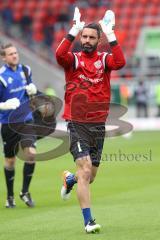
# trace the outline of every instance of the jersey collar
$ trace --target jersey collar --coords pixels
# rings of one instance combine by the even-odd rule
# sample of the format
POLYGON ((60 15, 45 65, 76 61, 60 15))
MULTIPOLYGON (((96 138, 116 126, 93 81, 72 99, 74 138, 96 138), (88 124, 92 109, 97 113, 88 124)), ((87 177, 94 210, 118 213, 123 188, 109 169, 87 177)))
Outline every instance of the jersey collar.
POLYGON ((5 64, 5 67, 13 72, 17 71, 19 68, 19 64, 17 65, 17 69, 15 71, 7 64, 5 64))
POLYGON ((82 56, 88 58, 94 58, 97 54, 97 50, 94 51, 90 53, 86 53, 82 51, 82 56))

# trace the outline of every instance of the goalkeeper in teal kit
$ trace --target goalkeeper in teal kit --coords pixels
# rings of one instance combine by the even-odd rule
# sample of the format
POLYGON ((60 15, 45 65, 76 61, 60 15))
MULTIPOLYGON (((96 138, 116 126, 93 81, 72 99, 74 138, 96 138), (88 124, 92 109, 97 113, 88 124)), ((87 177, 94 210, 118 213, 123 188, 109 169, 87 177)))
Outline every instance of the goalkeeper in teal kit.
POLYGON ((29 192, 29 188, 34 171, 35 167, 35 161, 34 161, 36 152, 35 147, 36 136, 34 135, 34 131, 28 128, 27 124, 32 124, 32 114, 31 110, 29 106, 29 95, 34 95, 37 91, 36 86, 32 82, 32 78, 30 66, 26 66, 28 70, 29 76, 29 82, 26 81, 22 66, 19 62, 19 56, 17 50, 15 46, 11 44, 7 44, 2 46, 0 50, 1 57, 5 64, 0 68, 0 112, 1 134, 3 142, 3 149, 5 157, 5 161, 4 170, 6 182, 7 189, 7 193, 6 208, 13 208, 17 205, 15 204, 14 191, 14 184, 15 168, 16 156, 18 152, 20 143, 23 150, 25 159, 23 171, 23 179, 22 188, 20 193, 20 197, 23 202, 29 207, 34 207, 34 203, 29 192))
POLYGON ((85 23, 80 21, 80 13, 78 8, 75 8, 74 19, 74 24, 66 37, 62 41, 58 47, 56 52, 57 62, 64 68, 66 81, 65 104, 63 118, 67 121, 70 138, 70 151, 76 164, 76 174, 73 174, 68 171, 64 171, 63 176, 63 184, 61 190, 61 197, 65 200, 69 198, 73 186, 77 183, 77 195, 84 220, 85 230, 88 233, 92 233, 99 232, 101 227, 92 216, 91 209, 89 184, 93 182, 96 176, 100 162, 105 135, 105 122, 109 113, 110 93, 110 75, 112 70, 117 70, 121 68, 125 65, 125 60, 121 49, 116 39, 113 29, 115 22, 115 18, 114 13, 110 10, 106 11, 104 18, 98 24, 92 23, 85 25, 85 23), (98 52, 97 49, 101 34, 102 29, 107 38, 111 48, 111 54, 104 52, 98 52), (72 43, 81 30, 80 38, 81 48, 82 49, 79 53, 69 51, 72 43))

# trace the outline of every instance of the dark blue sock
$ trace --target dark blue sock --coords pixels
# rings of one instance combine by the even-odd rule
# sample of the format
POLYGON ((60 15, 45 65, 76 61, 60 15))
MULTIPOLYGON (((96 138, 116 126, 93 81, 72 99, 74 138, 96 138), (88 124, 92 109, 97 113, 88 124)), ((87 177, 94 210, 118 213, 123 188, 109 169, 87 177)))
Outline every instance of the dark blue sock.
POLYGON ((87 225, 90 220, 92 220, 91 212, 90 208, 84 208, 83 207, 82 212, 84 218, 84 222, 85 226, 87 225))

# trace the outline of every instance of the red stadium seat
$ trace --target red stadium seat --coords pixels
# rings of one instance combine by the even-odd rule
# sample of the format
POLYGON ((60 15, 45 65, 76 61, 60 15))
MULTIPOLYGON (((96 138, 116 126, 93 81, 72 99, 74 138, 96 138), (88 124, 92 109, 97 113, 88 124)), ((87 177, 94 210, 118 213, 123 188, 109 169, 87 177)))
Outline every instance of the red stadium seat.
POLYGON ((130 6, 126 8, 125 12, 125 16, 128 18, 130 18, 132 14, 133 16, 133 13, 134 15, 133 10, 130 6))
POLYGON ((131 28, 130 35, 132 38, 133 39, 137 40, 139 36, 140 28, 134 27, 136 28, 132 29, 131 28))
POLYGON ((102 19, 107 9, 105 8, 107 7, 100 7, 96 10, 98 11, 97 14, 99 19, 102 19))
POLYGON ((150 5, 150 1, 146 0, 140 0, 140 1, 143 6, 144 7, 146 7, 149 3, 150 5))
POLYGON ((148 18, 145 22, 146 25, 149 26, 157 26, 158 24, 158 23, 157 19, 153 18, 148 18))
POLYGON ((127 31, 122 29, 122 30, 119 29, 115 31, 116 33, 117 39, 121 46, 122 45, 123 46, 125 41, 127 38, 127 31))
POLYGON ((48 8, 50 3, 49 4, 49 0, 44 0, 46 1, 42 1, 38 4, 36 5, 38 5, 38 9, 47 9, 48 8))
POLYGON ((23 15, 24 14, 20 11, 14 11, 13 14, 14 21, 18 23, 21 19, 23 15))
POLYGON ((141 27, 143 23, 144 19, 143 21, 143 17, 139 16, 137 16, 137 19, 136 17, 134 21, 133 19, 133 23, 137 29, 141 27))
POLYGON ((115 6, 116 5, 120 7, 123 7, 125 4, 125 2, 121 0, 116 0, 115 2, 115 6))
POLYGON ((120 8, 115 6, 114 5, 113 11, 115 12, 116 18, 116 19, 121 17, 122 16, 122 12, 120 8))
POLYGON ((25 8, 32 12, 33 11, 35 11, 38 6, 36 0, 28 0, 30 1, 26 1, 26 3, 25 8))
POLYGON ((49 8, 54 10, 55 11, 59 13, 63 4, 62 1, 57 0, 59 1, 55 0, 54 1, 50 1, 49 4, 49 8))
POLYGON ((58 31, 54 34, 54 39, 55 41, 60 43, 61 41, 64 37, 66 35, 66 31, 63 29, 62 29, 58 31))
POLYGON ((23 0, 18 0, 14 2, 13 7, 13 11, 23 11, 25 7, 25 1, 23 0))
POLYGON ((33 22, 32 29, 33 27, 33 31, 41 31, 42 30, 44 25, 42 21, 38 20, 36 20, 33 22))
POLYGON ((46 14, 46 9, 37 9, 36 13, 35 11, 34 19, 36 19, 37 21, 37 19, 41 20, 44 19, 44 18, 46 14))
POLYGON ((33 40, 37 42, 42 42, 44 40, 44 36, 42 31, 34 31, 32 35, 33 40))
POLYGON ((4 2, 0 1, 0 10, 3 10, 5 6, 4 2))
POLYGON ((149 15, 155 16, 158 15, 159 11, 159 9, 156 5, 152 5, 149 9, 149 15))
POLYGON ((96 18, 97 16, 98 18, 97 13, 97 9, 92 7, 93 8, 88 8, 86 9, 85 18, 86 23, 87 22, 91 22, 95 20, 96 18))
MULTIPOLYGON (((129 8, 131 8, 131 4, 132 5, 136 4, 135 0, 129 0, 127 1, 129 5, 129 8)), ((133 12, 133 9, 132 10, 133 12)))
POLYGON ((129 29, 127 28, 131 27, 131 20, 128 20, 130 19, 126 17, 127 18, 125 18, 121 21, 122 25, 122 27, 125 29, 129 29))
POLYGON ((154 4, 158 6, 160 5, 160 1, 158 0, 152 0, 152 4, 154 5, 154 4))
POLYGON ((62 7, 68 7, 69 5, 69 1, 63 0, 61 0, 62 4, 62 7))
POLYGON ((41 21, 37 19, 38 20, 34 20, 32 28, 33 30, 33 35, 32 33, 33 37, 33 40, 37 41, 35 42, 39 42, 43 41, 44 37, 43 32, 43 28, 44 24, 43 26, 43 21, 41 21))
POLYGON ((136 14, 139 18, 143 18, 144 14, 145 14, 146 8, 145 7, 141 5, 142 6, 137 7, 135 10, 136 14))
POLYGON ((130 41, 128 43, 129 46, 128 47, 133 50, 135 49, 137 43, 137 39, 132 38, 131 40, 130 38, 130 41))

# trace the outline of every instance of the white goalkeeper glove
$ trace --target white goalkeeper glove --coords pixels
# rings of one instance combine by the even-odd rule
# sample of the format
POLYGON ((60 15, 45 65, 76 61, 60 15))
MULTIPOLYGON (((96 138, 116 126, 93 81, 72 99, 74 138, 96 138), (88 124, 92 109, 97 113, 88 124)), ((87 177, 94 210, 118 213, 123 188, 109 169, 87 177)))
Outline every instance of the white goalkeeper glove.
POLYGON ((29 95, 33 95, 37 93, 37 89, 35 85, 32 83, 30 83, 30 84, 26 86, 26 90, 28 95, 31 96, 29 95))
POLYGON ((115 21, 115 15, 113 11, 109 10, 107 10, 102 20, 99 21, 100 26, 101 24, 102 29, 106 36, 108 40, 108 42, 111 42, 116 40, 116 37, 114 33, 115 21))
POLYGON ((74 15, 73 19, 74 23, 71 29, 70 28, 69 34, 75 37, 78 35, 78 34, 83 28, 85 24, 86 23, 82 21, 82 22, 80 21, 81 15, 81 14, 78 7, 75 7, 74 15))
POLYGON ((14 110, 20 106, 20 102, 18 98, 12 98, 10 99, 9 99, 5 102, 0 103, 0 110, 14 110))

